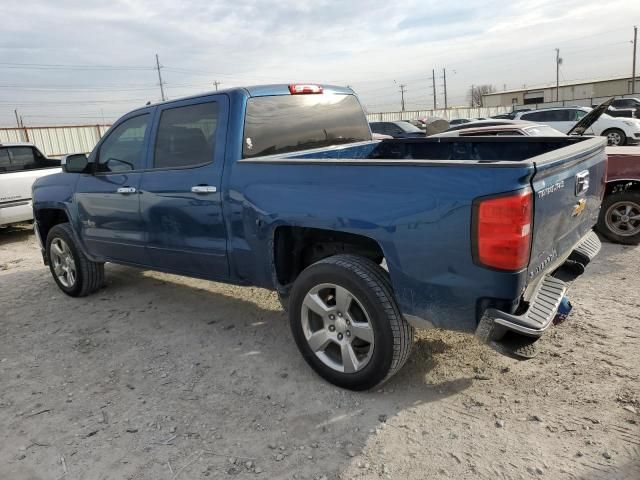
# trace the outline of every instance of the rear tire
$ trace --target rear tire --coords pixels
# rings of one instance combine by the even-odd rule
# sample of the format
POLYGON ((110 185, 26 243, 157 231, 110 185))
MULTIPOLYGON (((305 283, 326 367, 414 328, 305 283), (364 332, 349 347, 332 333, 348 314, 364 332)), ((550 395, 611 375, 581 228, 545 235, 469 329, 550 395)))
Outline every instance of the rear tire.
POLYGON ((626 134, 622 130, 615 128, 606 130, 601 135, 607 137, 609 144, 613 146, 622 146, 626 144, 626 134))
POLYGON ((289 317, 293 336, 300 351, 307 362, 321 377, 337 386, 353 390, 366 390, 381 384, 399 371, 409 357, 413 338, 413 329, 402 316, 397 306, 387 272, 370 260, 354 255, 336 255, 319 261, 305 269, 296 280, 291 293, 289 317))
POLYGON ((93 262, 87 258, 79 247, 69 223, 64 223, 53 226, 47 235, 46 252, 51 273, 58 287, 66 294, 73 297, 80 297, 89 295, 102 287, 104 283, 104 263, 93 262))
POLYGON ((597 225, 597 229, 601 234, 612 242, 629 245, 636 245, 640 243, 640 192, 627 190, 616 193, 605 197, 602 204, 597 225))

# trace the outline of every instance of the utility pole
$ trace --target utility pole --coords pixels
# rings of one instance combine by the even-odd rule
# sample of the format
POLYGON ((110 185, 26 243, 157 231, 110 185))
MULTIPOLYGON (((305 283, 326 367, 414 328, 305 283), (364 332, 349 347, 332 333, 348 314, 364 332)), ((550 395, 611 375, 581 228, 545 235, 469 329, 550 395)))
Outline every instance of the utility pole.
POLYGON ((448 107, 447 96, 447 87, 446 74, 446 70, 447 69, 443 68, 443 78, 444 98, 444 107, 446 111, 448 107))
POLYGON ((632 79, 632 83, 631 92, 633 95, 636 91, 636 63, 637 41, 637 33, 638 27, 634 25, 634 29, 633 52, 633 56, 632 79))
POLYGON ((216 80, 216 81, 213 82, 214 87, 215 85, 215 90, 218 91, 218 84, 219 86, 221 82, 220 82, 216 80))
POLYGON ((559 69, 562 62, 562 60, 560 57, 560 51, 557 47, 556 50, 556 101, 559 101, 559 69))
POLYGON ((161 97, 162 101, 166 100, 164 92, 162 76, 161 75, 161 67, 159 61, 158 55, 156 52, 156 68, 158 73, 159 83, 161 93, 161 97))
POLYGON ((434 111, 437 107, 436 92, 435 73, 435 69, 432 69, 432 78, 433 98, 433 109, 434 111))
POLYGON ((405 84, 401 84, 399 85, 401 96, 401 111, 404 112, 405 110, 405 105, 404 94, 406 86, 405 84))
POLYGON ((17 124, 17 127, 21 127, 19 116, 17 110, 18 109, 14 109, 14 112, 17 124))

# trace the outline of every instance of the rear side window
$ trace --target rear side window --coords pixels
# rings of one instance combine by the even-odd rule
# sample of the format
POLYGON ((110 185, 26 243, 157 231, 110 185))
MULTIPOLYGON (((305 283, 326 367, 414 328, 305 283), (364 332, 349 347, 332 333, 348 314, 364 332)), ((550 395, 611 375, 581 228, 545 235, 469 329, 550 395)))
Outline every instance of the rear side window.
POLYGON ((523 120, 538 122, 549 121, 549 119, 548 112, 531 112, 533 113, 529 113, 523 114, 520 118, 523 120))
POLYGON ((537 122, 550 122, 575 121, 575 115, 574 110, 548 110, 546 111, 541 111, 524 114, 521 117, 522 120, 527 120, 537 122))
POLYGON ((371 133, 363 111, 355 96, 351 95, 325 94, 315 95, 303 95, 254 97, 248 100, 243 145, 243 158, 249 158, 264 155, 279 154, 307 149, 318 148, 354 142, 371 140, 371 133))
POLYGON ((182 167, 202 164, 212 162, 215 144, 215 137, 218 121, 218 105, 214 102, 211 102, 164 110, 161 115, 155 147, 154 162, 154 168, 163 168, 182 167))

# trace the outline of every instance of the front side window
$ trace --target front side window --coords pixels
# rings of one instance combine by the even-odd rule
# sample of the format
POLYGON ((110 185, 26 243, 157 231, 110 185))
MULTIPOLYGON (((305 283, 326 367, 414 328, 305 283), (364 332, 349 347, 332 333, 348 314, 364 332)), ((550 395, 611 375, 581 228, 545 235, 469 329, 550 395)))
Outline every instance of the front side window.
POLYGON ((575 113, 575 117, 574 119, 578 121, 582 119, 583 117, 587 115, 587 112, 586 112, 582 110, 576 110, 575 113))
POLYGON ((98 154, 98 163, 97 168, 98 172, 111 173, 126 172, 143 168, 144 151, 143 150, 145 137, 148 125, 149 115, 145 114, 126 120, 115 128, 104 141, 100 147, 98 154))
POLYGON ((11 165, 8 150, 7 148, 0 148, 0 173, 4 172, 11 171, 11 165))
POLYGON ((247 101, 243 146, 243 158, 249 158, 264 155, 270 155, 371 140, 370 128, 358 100, 353 95, 331 94, 293 95, 253 97, 247 101))
POLYGON ((218 105, 214 102, 200 104, 174 108, 163 111, 160 119, 154 153, 154 168, 166 168, 192 166, 212 162, 215 145, 215 138, 218 122, 218 105))
POLYGON ((374 122, 370 124, 371 131, 374 133, 384 134, 384 124, 380 122, 374 122))
POLYGON ((48 159, 41 154, 38 150, 30 146, 13 146, 0 149, 0 171, 14 171, 31 170, 56 167, 60 165, 59 160, 48 159))

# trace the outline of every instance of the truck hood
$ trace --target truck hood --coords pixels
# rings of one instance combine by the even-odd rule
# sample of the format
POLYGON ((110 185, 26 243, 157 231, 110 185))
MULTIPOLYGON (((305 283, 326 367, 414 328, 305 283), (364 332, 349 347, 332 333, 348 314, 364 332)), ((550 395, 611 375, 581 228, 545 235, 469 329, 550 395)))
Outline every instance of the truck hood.
POLYGON ((614 100, 614 96, 610 98, 591 110, 590 112, 574 125, 572 129, 566 135, 582 135, 599 119, 601 115, 607 111, 614 100))

